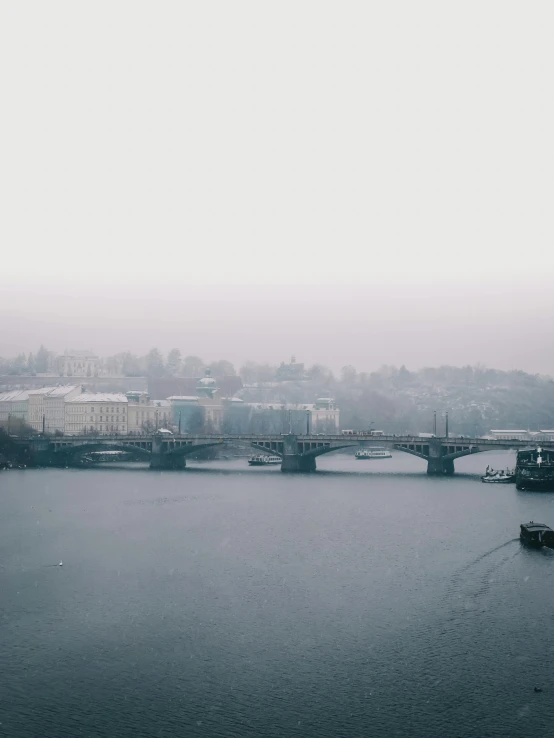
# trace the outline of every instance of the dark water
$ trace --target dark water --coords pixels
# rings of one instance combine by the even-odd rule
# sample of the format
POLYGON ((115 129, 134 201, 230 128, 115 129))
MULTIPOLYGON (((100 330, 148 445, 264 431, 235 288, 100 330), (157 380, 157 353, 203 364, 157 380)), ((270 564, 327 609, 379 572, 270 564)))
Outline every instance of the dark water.
POLYGON ((245 461, 211 462, 181 472, 157 473, 138 467, 83 470, 13 471, 0 473, 0 734, 15 738, 57 738, 81 736, 289 736, 326 738, 380 736, 554 736, 554 551, 524 551, 516 539, 520 522, 533 518, 554 525, 554 495, 517 492, 514 486, 483 486, 475 475, 487 464, 506 465, 509 455, 485 455, 457 461, 455 479, 427 479, 421 460, 399 454, 392 461, 364 462, 337 456, 319 458, 316 476, 285 476, 276 469, 245 469, 245 461))

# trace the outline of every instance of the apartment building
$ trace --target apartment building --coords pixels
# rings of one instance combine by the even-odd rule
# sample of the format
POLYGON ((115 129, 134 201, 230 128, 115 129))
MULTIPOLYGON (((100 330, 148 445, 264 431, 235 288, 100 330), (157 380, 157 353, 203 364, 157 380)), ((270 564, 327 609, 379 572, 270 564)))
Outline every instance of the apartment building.
POLYGON ((83 393, 65 402, 65 435, 80 435, 85 434, 98 435, 128 434, 128 401, 125 395, 117 393, 83 393))

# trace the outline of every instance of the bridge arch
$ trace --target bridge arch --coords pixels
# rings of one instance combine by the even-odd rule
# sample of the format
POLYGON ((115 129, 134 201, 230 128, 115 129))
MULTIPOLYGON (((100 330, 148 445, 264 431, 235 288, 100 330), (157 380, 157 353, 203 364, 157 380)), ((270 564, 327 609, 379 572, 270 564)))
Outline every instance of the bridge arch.
POLYGON ((218 441, 194 444, 182 444, 169 449, 166 447, 162 452, 163 456, 171 457, 175 458, 192 454, 204 449, 216 446, 222 446, 222 441, 218 440, 218 441))
POLYGON ((64 445, 54 449, 53 453, 56 455, 65 455, 71 457, 76 457, 88 453, 99 451, 117 450, 143 458, 150 459, 152 455, 151 451, 141 446, 111 441, 95 441, 88 443, 83 443, 76 445, 64 445))

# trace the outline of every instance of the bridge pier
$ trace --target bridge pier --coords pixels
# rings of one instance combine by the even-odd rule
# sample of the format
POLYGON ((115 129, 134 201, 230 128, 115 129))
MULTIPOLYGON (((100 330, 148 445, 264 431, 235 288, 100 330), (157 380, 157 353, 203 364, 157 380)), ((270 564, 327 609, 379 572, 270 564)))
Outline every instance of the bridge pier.
POLYGON ((150 463, 150 469, 157 470, 181 470, 186 468, 186 464, 185 457, 181 455, 177 456, 172 454, 165 454, 161 453, 159 454, 153 454, 150 463))
POLYGON ((453 459, 444 459, 443 440, 434 438, 429 440, 429 451, 427 471, 427 475, 440 476, 449 476, 454 474, 454 463, 453 459))
POLYGON ((299 454, 285 454, 282 461, 281 470, 283 472, 296 472, 307 473, 316 471, 316 462, 314 456, 306 456, 299 454))
POLYGON ((445 476, 453 475, 455 471, 454 466, 454 461, 451 459, 444 459, 440 457, 430 457, 428 460, 427 473, 428 475, 445 476))
POLYGON ((281 472, 292 473, 300 472, 305 473, 314 472, 316 469, 315 457, 309 454, 309 456, 299 453, 298 440, 296 435, 290 434, 283 437, 283 449, 284 453, 281 468, 281 472))

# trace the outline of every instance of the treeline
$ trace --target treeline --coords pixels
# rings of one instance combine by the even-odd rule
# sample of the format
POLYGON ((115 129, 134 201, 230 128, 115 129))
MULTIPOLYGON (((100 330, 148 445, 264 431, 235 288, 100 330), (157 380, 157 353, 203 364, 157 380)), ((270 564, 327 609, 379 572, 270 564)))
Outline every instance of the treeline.
POLYGON ((36 353, 31 352, 27 355, 23 353, 11 358, 7 359, 0 357, 0 374, 17 375, 43 373, 49 372, 50 361, 52 354, 42 344, 36 353))
MULTIPOLYGON (((416 370, 386 365, 373 372, 358 371, 354 366, 346 365, 336 374, 324 365, 317 364, 304 368, 293 377, 283 369, 289 366, 247 361, 237 368, 226 359, 209 362, 195 355, 188 355, 175 348, 166 355, 154 348, 144 355, 122 352, 101 360, 100 373, 114 376, 179 377, 200 377, 208 367, 216 378, 239 374, 244 386, 240 396, 247 402, 308 403, 324 396, 332 397, 341 411, 341 427, 361 430, 374 426, 395 433, 431 431, 434 410, 438 415, 439 430, 444 430, 445 414, 449 412, 450 432, 479 436, 495 428, 554 429, 554 382, 551 377, 513 371, 491 369, 482 365, 457 367, 450 366, 426 367, 416 370)), ((35 353, 0 360, 0 372, 4 374, 21 374, 44 372, 56 366, 56 356, 42 345, 35 353)))

